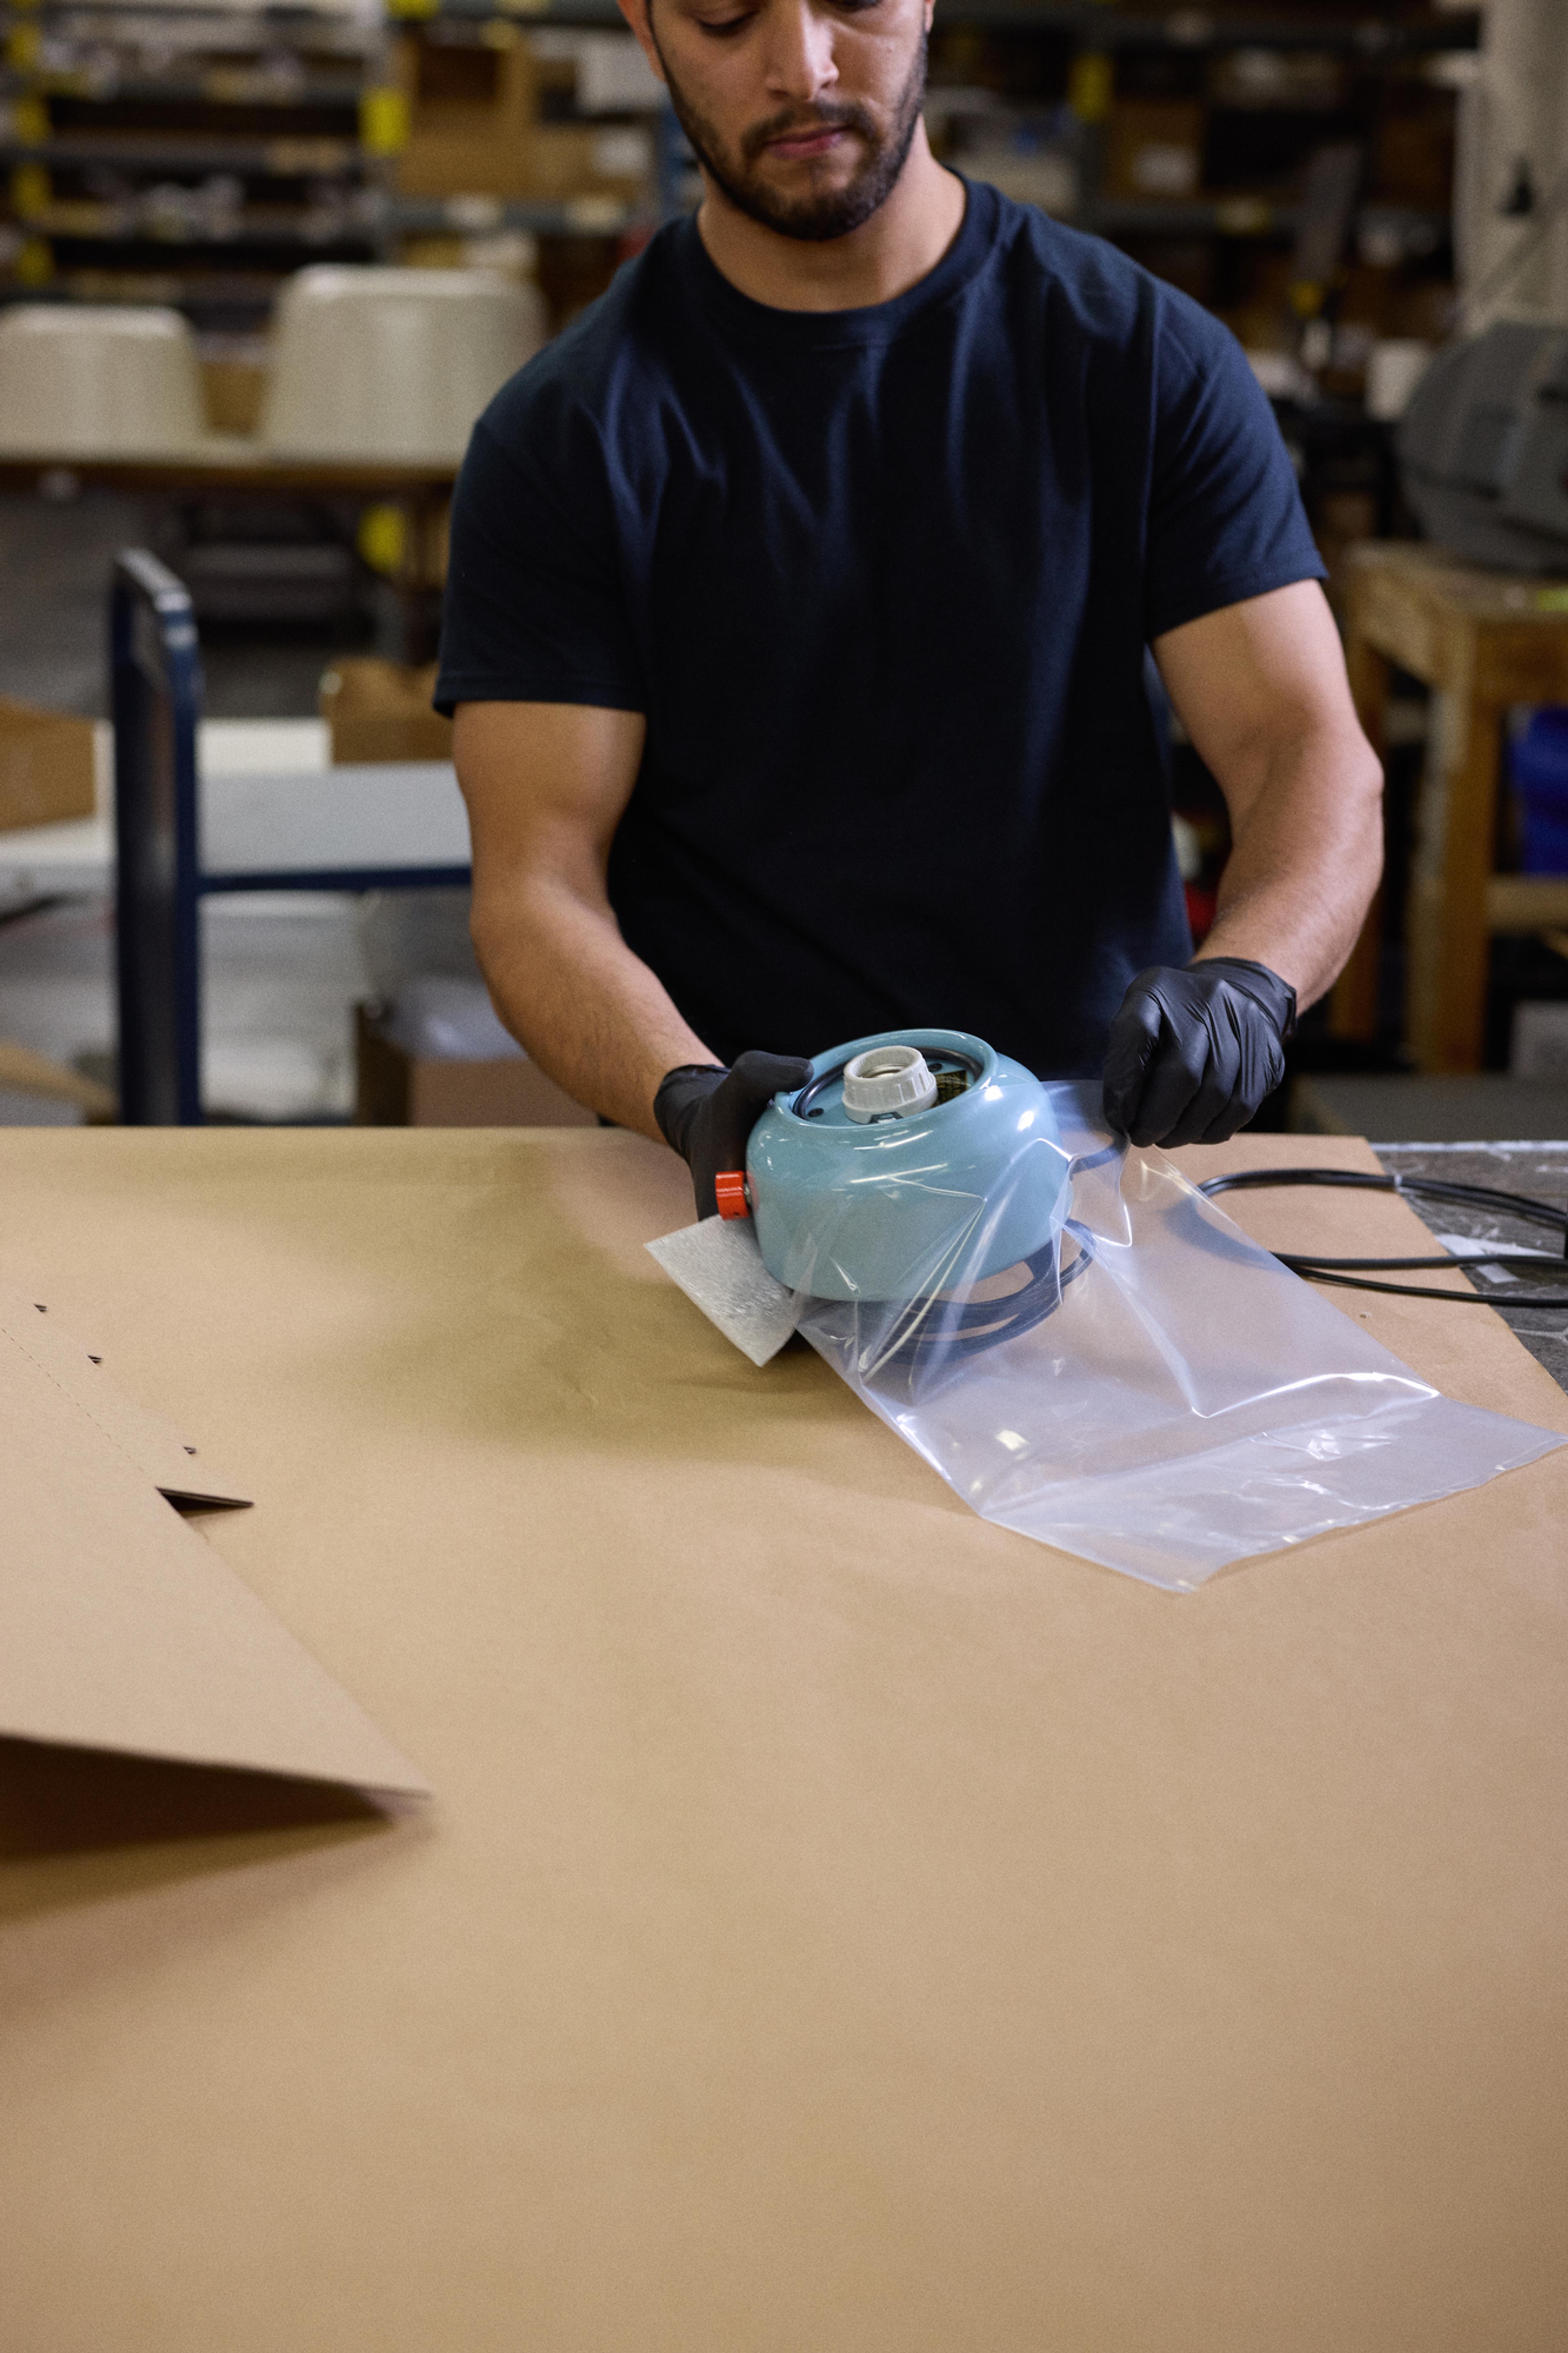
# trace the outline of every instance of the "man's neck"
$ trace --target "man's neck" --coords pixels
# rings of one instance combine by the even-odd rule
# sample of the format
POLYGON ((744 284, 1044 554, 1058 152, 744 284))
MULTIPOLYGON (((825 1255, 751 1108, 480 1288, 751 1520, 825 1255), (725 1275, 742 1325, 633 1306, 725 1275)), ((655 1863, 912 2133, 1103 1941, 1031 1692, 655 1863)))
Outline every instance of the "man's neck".
POLYGON ((697 222, 707 253, 726 279, 750 299, 776 309, 826 312, 870 306, 893 300, 929 274, 950 247, 962 226, 965 206, 964 184, 932 158, 922 124, 918 126, 904 169, 884 204, 858 229, 845 237, 816 242, 789 238, 742 214, 708 176, 697 222))

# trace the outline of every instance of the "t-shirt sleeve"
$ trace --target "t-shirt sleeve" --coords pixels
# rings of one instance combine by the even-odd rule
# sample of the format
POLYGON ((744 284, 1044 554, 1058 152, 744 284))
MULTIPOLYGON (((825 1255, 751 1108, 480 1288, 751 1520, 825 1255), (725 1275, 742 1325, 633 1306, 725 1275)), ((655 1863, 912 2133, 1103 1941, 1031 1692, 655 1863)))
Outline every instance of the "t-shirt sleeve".
POLYGON ((1147 639, 1215 610, 1296 582, 1327 576, 1303 511, 1295 474, 1272 410, 1233 335, 1198 306, 1173 294, 1165 300, 1156 347, 1155 417, 1145 577, 1147 639))
POLYGON ((468 701, 539 701, 643 711, 647 694, 622 591, 610 504, 596 449, 540 419, 535 448, 524 422, 506 418, 506 441, 489 413, 475 428, 455 492, 435 704, 445 714, 468 701))

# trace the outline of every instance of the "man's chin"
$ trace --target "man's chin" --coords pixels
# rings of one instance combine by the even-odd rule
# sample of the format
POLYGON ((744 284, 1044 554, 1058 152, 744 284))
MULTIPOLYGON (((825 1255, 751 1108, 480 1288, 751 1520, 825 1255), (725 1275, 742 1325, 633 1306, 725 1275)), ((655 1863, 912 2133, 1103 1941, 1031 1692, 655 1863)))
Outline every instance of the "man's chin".
POLYGON ((724 184, 724 193, 747 216, 789 238, 805 242, 826 242, 851 233, 865 223, 884 199, 888 190, 877 185, 878 175, 862 166, 849 173, 835 168, 825 159, 817 164, 797 164, 773 173, 750 174, 724 184))

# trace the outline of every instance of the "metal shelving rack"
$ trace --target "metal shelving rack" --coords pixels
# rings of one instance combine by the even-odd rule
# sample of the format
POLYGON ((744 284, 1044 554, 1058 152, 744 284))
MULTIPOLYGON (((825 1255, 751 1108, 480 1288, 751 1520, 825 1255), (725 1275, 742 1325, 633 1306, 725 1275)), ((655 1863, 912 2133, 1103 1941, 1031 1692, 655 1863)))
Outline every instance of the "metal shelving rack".
POLYGON ((0 14, 0 159, 10 214, 0 232, 0 299, 154 294, 232 326, 265 311, 279 279, 309 259, 371 259, 382 233, 376 165, 361 137, 364 99, 380 78, 384 35, 379 19, 317 7, 201 8, 153 0, 129 10, 83 0, 44 0, 0 14))
MULTIPOLYGON (((548 236, 617 237, 648 224, 637 208, 603 197, 544 203, 403 197, 395 192, 376 99, 387 97, 386 42, 393 34, 433 22, 505 23, 521 29, 621 27, 613 0, 392 0, 386 16, 292 5, 216 10, 145 0, 132 12, 94 0, 41 0, 0 12, 0 171, 8 175, 11 221, 0 229, 0 299, 69 290, 73 280, 155 280, 195 311, 213 308, 226 281, 231 311, 262 310, 278 278, 311 259, 385 259, 402 237, 500 226, 548 236), (163 26, 160 70, 144 70, 149 25, 163 26), (159 110, 207 118, 157 130, 143 120, 159 110)), ((1235 14, 1189 7, 1125 10, 1110 0, 954 0, 942 25, 1045 38, 1103 69, 1100 83, 1109 90, 1116 58, 1136 51, 1196 56, 1241 49, 1336 51, 1367 67, 1396 67, 1477 44, 1479 11, 1453 10, 1401 18, 1363 10, 1235 14)), ((1299 207, 1266 195, 1141 203, 1100 193, 1095 117, 1087 110, 1079 126, 1079 225, 1112 237, 1289 238, 1300 226, 1299 207)), ((657 216, 678 202, 679 140, 666 125, 657 216)))

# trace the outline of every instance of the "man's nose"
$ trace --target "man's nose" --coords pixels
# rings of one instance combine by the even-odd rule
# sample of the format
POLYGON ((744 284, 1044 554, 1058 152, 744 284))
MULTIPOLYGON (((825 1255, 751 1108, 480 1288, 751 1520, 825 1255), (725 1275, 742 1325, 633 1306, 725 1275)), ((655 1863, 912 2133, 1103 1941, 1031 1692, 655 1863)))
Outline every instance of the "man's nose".
POLYGON ((834 52, 834 29, 830 19, 803 0, 777 0, 766 12, 765 72, 769 92, 799 102, 812 102, 838 79, 834 52))

